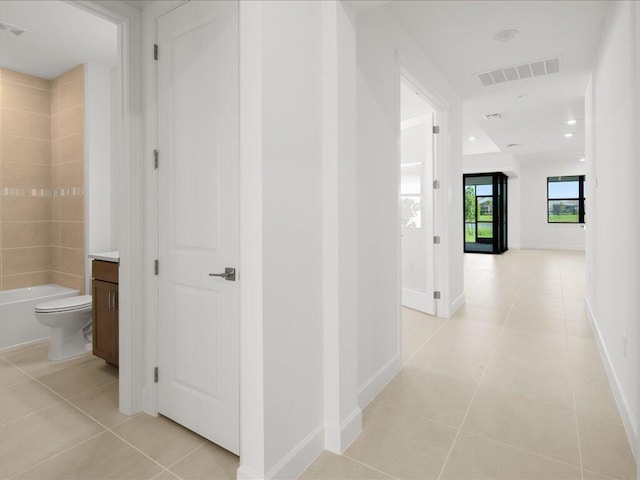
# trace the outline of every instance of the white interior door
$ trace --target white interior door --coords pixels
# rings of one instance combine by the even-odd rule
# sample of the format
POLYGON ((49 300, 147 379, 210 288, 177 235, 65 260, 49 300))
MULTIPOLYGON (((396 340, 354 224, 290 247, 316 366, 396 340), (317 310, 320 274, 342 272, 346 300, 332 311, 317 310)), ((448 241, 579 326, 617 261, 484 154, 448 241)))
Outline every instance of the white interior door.
POLYGON ((237 281, 208 275, 224 272, 226 267, 237 267, 239 258, 238 133, 238 21, 237 2, 214 1, 191 1, 159 18, 158 23, 158 148, 160 156, 159 174, 159 351, 158 406, 159 412, 236 454, 239 450, 239 290, 237 281))
MULTIPOLYGON (((402 122, 401 129, 401 184, 400 188, 401 218, 402 305, 433 315, 436 313, 434 294, 434 198, 433 194, 434 142, 433 137, 434 113, 430 106, 420 97, 408 99, 403 98, 403 111, 414 115, 402 122)), ((416 95, 413 91, 403 85, 402 95, 416 95)))

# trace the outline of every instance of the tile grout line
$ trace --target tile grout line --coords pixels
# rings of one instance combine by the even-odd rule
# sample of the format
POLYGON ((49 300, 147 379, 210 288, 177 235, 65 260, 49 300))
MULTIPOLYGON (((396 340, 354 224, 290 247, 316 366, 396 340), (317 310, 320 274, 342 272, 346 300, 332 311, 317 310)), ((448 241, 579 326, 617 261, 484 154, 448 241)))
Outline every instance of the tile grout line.
POLYGON ((584 480, 584 470, 582 458, 580 431, 578 421, 577 405, 573 378, 573 374, 571 370, 571 357, 569 343, 569 337, 564 297, 563 283, 563 276, 561 271, 560 276, 560 286, 563 300, 562 304, 565 328, 565 337, 567 352, 567 357, 569 365, 569 370, 571 390, 574 409, 574 419, 576 427, 576 437, 580 470, 581 480, 584 480))
MULTIPOLYGON (((102 433, 109 432, 116 437, 165 470, 165 467, 147 454, 135 446, 115 432, 111 429, 135 418, 137 414, 111 428, 108 427, 100 422, 65 398, 60 394, 25 371, 5 358, 4 360, 8 362, 16 368, 32 378, 34 380, 42 386, 50 391, 55 395, 59 397, 70 406, 85 416, 91 421, 96 423, 100 426, 105 429, 102 433)), ((70 450, 88 441, 90 439, 87 439, 72 446, 63 452, 60 452, 49 457, 23 471, 16 474, 19 475, 40 464, 50 460, 65 452, 70 450)), ((99 434, 97 434, 91 438, 96 438, 99 434)), ((67 368, 73 367, 71 365, 67 368)))
POLYGON ((495 353, 498 344, 504 332, 507 323, 508 323, 510 315, 515 303, 517 295, 512 301, 509 309, 507 313, 506 320, 501 327, 500 332, 497 338, 490 355, 484 364, 484 368, 472 397, 467 408, 451 445, 442 465, 442 466, 437 478, 439 480, 441 479, 454 448, 460 435, 460 433, 473 404, 477 396, 483 379, 486 374, 487 368, 486 368, 490 363, 495 353))
POLYGON ((377 472, 384 475, 385 476, 395 480, 401 480, 397 477, 394 477, 394 476, 388 473, 378 469, 361 461, 350 456, 345 453, 344 453, 340 456, 342 456, 351 460, 359 464, 377 472))

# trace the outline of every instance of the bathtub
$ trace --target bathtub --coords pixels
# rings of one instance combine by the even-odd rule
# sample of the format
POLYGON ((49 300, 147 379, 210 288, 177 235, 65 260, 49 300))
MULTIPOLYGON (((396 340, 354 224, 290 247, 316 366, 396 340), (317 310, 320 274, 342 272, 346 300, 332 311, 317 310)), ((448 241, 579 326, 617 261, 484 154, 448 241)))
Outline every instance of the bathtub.
POLYGON ((35 306, 41 303, 62 298, 79 295, 79 290, 52 284, 11 290, 0 291, 0 348, 7 347, 50 337, 50 329, 36 320, 34 313, 35 306))

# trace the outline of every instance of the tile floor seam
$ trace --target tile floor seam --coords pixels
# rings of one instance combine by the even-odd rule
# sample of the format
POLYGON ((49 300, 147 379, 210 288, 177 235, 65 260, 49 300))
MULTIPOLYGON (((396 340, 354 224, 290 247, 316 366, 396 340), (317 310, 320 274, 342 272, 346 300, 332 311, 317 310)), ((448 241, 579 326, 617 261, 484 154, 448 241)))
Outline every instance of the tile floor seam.
POLYGON ((391 409, 396 411, 402 413, 430 422, 443 426, 454 429, 458 429, 460 427, 455 425, 450 424, 420 415, 416 413, 412 412, 381 402, 374 400, 370 403, 375 403, 391 409))
POLYGON ((351 460, 370 469, 382 474, 392 479, 396 480, 400 480, 399 478, 381 470, 350 456, 343 452, 342 456, 351 460))
MULTIPOLYGON (((574 420, 576 427, 576 437, 580 467, 581 480, 584 480, 584 469, 582 459, 580 429, 578 419, 577 404, 573 378, 573 374, 570 373, 571 380, 569 383, 571 391, 574 409, 574 420)), ((564 298, 562 304, 565 329, 565 338, 567 350, 567 356, 570 357, 569 348, 569 337, 567 325, 566 312, 564 298)), ((560 275, 560 286, 561 292, 563 295, 563 276, 561 270, 560 275)), ((569 363, 572 361, 569 357, 569 363)))
POLYGON ((4 386, 1 386, 0 389, 0 394, 4 390, 32 381, 32 379, 31 378, 28 378, 28 379, 17 383, 4 386))
POLYGON ((106 430, 104 430, 92 436, 61 451, 54 454, 32 465, 25 469, 20 471, 9 478, 14 479, 34 468, 35 468, 51 460, 72 450, 77 447, 86 443, 93 439, 98 437, 109 432, 106 430))
MULTIPOLYGON (((426 339, 406 361, 407 362, 402 362, 401 370, 406 365, 408 365, 424 347, 443 327, 450 322, 452 318, 446 318, 442 324, 426 339)), ((402 340, 402 330, 400 333, 400 340, 402 340)), ((400 352, 400 358, 402 358, 402 352, 400 352)), ((402 324, 401 320, 399 324, 402 324)), ((435 317, 438 318, 443 318, 441 317, 435 317)))
POLYGON ((506 315, 506 320, 501 327, 500 332, 492 349, 491 353, 486 361, 473 395, 466 410, 452 443, 442 465, 441 469, 437 477, 437 480, 441 480, 450 457, 454 449, 468 415, 478 394, 483 379, 487 371, 487 367, 490 363, 495 353, 498 344, 504 332, 506 324, 508 323, 509 317, 515 303, 515 298, 514 298, 506 315))
POLYGON ((62 403, 55 403, 51 405, 50 405, 29 413, 20 417, 16 418, 4 423, 0 424, 0 427, 3 427, 9 425, 18 421, 23 420, 36 414, 40 413, 44 411, 52 408, 61 404, 62 403))
POLYGON ((84 391, 73 395, 69 397, 69 400, 86 394, 92 392, 101 388, 104 388, 120 381, 116 379, 113 381, 96 386, 84 391))
POLYGON ((192 450, 178 459, 174 462, 166 467, 165 468, 170 471, 171 471, 171 473, 177 476, 177 474, 169 469, 173 467, 190 455, 194 453, 198 450, 203 447, 207 444, 207 440, 204 440, 204 441, 192 450))
MULTIPOLYGON (((159 466, 164 469, 165 467, 154 459, 138 448, 119 435, 110 428, 103 424, 83 410, 69 401, 60 394, 28 373, 9 361, 10 363, 44 387, 60 398, 70 406, 85 416, 91 421, 92 421, 111 433, 122 441, 159 466)), ((83 441, 70 447, 69 450, 70 450, 86 442, 83 441)), ((54 455, 42 461, 45 462, 58 455, 54 455)), ((126 421, 136 418, 133 415, 132 417, 126 421)), ((29 468, 33 468, 36 465, 34 465, 29 468)), ((124 421, 119 424, 125 423, 124 421)))

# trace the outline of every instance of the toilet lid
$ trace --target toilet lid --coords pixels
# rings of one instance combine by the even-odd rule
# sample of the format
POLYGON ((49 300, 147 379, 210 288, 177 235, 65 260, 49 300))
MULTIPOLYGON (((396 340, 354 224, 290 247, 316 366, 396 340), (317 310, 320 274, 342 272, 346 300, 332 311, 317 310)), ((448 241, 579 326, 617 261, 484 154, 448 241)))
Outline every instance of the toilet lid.
POLYGON ((50 313, 77 310, 92 306, 92 295, 84 295, 82 296, 78 296, 68 297, 43 303, 39 304, 35 307, 35 312, 40 313, 50 313))

